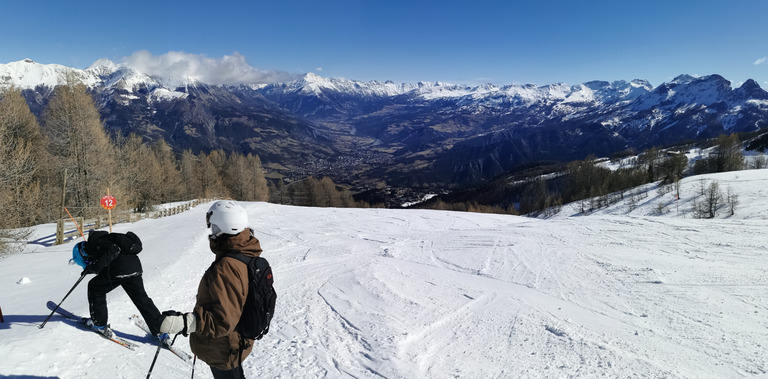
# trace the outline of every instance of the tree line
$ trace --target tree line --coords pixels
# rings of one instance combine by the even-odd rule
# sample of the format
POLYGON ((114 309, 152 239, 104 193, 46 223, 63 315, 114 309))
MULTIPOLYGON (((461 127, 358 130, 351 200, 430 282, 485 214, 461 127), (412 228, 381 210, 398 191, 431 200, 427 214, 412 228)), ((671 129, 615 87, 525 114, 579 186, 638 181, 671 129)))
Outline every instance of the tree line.
POLYGON ((0 91, 0 209, 4 210, 0 222, 0 241, 20 237, 25 227, 64 218, 62 205, 75 216, 91 217, 101 211, 98 200, 109 191, 118 201, 119 208, 143 212, 156 204, 200 198, 229 198, 242 201, 268 201, 278 198, 280 203, 316 206, 361 206, 365 204, 353 202, 350 193, 327 179, 308 178, 299 183, 285 183, 279 178, 276 184, 268 183, 258 155, 217 150, 195 154, 190 149, 177 154, 163 139, 148 144, 138 135, 108 134, 101 120, 96 104, 84 85, 71 74, 66 74, 63 85, 56 86, 40 120, 34 116, 20 90, 12 87, 0 91))
MULTIPOLYGON (((526 186, 520 197, 520 212, 526 214, 537 214, 543 212, 556 212, 563 203, 579 202, 582 212, 586 213, 626 199, 630 207, 644 196, 644 191, 633 191, 638 187, 649 183, 660 182, 660 189, 667 191, 674 189, 679 194, 679 182, 684 176, 740 170, 748 168, 742 151, 742 143, 736 134, 718 136, 708 148, 713 149, 708 156, 697 160, 691 165, 687 156, 682 152, 661 150, 655 147, 644 151, 632 159, 625 168, 610 169, 598 164, 595 156, 590 156, 581 161, 571 162, 561 177, 548 183, 545 179, 537 180, 534 185, 526 186)), ((704 218, 714 217, 713 202, 709 201, 706 210, 694 209, 694 216, 704 218)), ((732 207, 736 200, 729 194, 727 204, 732 207)), ((718 191, 716 185, 712 191, 718 191)))
MULTIPOLYGON (((625 200, 631 206, 638 203, 644 195, 644 191, 634 191, 638 186, 659 181, 664 189, 671 185, 679 191, 679 180, 685 176, 745 169, 768 167, 764 158, 756 158, 748 168, 742 152, 742 144, 736 134, 718 136, 711 144, 712 152, 705 158, 697 160, 691 165, 685 153, 652 148, 648 149, 639 154, 629 151, 612 158, 611 163, 625 162, 617 169, 611 169, 602 164, 594 155, 565 164, 550 164, 535 168, 529 168, 516 177, 506 177, 479 188, 438 197, 416 207, 421 208, 532 215, 557 213, 563 204, 576 202, 585 213, 625 200)), ((694 217, 711 217, 714 201, 707 201, 706 211, 696 208, 694 217)), ((719 199, 714 194, 710 198, 719 199)), ((734 203, 726 201, 729 206, 734 203)), ((699 201, 699 208, 703 207, 699 201)))

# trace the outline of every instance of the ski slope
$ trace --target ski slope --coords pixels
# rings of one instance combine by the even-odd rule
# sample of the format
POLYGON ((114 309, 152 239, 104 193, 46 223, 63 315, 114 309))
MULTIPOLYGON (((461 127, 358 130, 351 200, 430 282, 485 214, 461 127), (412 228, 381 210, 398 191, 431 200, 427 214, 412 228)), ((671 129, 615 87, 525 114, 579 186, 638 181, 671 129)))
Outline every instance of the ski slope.
MULTIPOLYGON (((594 377, 651 378, 765 378, 768 371, 768 236, 768 169, 705 176, 729 187, 740 197, 735 215, 703 220, 691 218, 690 205, 702 177, 684 179, 676 208, 673 194, 660 195, 651 185, 632 213, 621 203, 586 216, 577 215, 577 206, 564 206, 561 213, 546 220, 513 216, 418 210, 304 208, 261 203, 243 203, 275 273, 278 307, 272 328, 243 365, 248 378, 590 378, 594 377), (666 203, 666 213, 659 213, 659 203, 666 203)), ((59 246, 28 245, 23 252, 0 260, 0 304, 6 321, 0 324, 0 378, 145 378, 156 349, 145 335, 127 319, 138 311, 119 287, 108 296, 111 326, 122 336, 141 344, 135 353, 53 317, 43 329, 37 328, 47 315, 46 300, 59 301, 79 277, 79 267, 66 265, 75 241, 59 246)), ((146 290, 161 310, 191 311, 199 279, 214 258, 208 249, 204 217, 208 203, 180 215, 113 226, 115 232, 133 231, 144 240, 143 260, 146 290)), ((152 378, 189 378, 193 368, 166 351, 161 351, 152 378)), ((75 313, 87 314, 86 285, 84 281, 62 305, 75 313)), ((53 225, 36 227, 34 240, 53 235, 53 225)), ((206 365, 197 361, 195 378, 212 377, 206 365)), ((175 344, 189 353, 188 340, 180 335, 175 344)))

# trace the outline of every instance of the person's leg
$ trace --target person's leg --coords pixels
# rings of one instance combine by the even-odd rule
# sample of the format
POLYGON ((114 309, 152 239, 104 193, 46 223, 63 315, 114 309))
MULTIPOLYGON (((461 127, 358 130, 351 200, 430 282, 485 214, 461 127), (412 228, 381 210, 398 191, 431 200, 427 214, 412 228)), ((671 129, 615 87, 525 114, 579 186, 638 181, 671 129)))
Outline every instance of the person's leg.
POLYGON ((122 283, 123 288, 139 311, 153 335, 159 334, 159 328, 162 321, 161 313, 147 294, 144 287, 141 275, 129 278, 122 283))
POLYGON ((212 374, 215 379, 245 379, 244 373, 241 365, 229 370, 220 370, 213 367, 210 367, 212 374))
POLYGON ((108 311, 106 299, 106 294, 119 285, 119 282, 115 282, 111 280, 107 274, 99 274, 88 282, 88 295, 89 307, 91 318, 96 326, 103 326, 107 325, 108 319, 108 311))

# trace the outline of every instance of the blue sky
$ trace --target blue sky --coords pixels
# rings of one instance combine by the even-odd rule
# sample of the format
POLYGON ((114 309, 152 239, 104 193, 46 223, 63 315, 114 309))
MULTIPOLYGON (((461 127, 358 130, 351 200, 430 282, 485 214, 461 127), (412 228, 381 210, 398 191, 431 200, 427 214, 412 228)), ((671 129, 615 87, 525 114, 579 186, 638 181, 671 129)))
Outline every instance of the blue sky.
POLYGON ((155 67, 171 60, 167 54, 174 51, 175 58, 207 62, 207 67, 218 67, 224 60, 251 67, 262 74, 265 81, 311 72, 327 77, 401 82, 440 81, 461 84, 560 83, 576 84, 592 80, 619 80, 646 79, 656 86, 681 74, 699 75, 720 74, 737 85, 750 77, 768 89, 768 29, 765 25, 768 14, 768 1, 753 0, 721 1, 543 1, 427 0, 349 1, 164 1, 85 1, 69 2, 44 0, 35 2, 16 1, 3 4, 0 28, 0 64, 30 58, 42 64, 55 63, 83 69, 101 57, 117 62, 140 61, 155 67))

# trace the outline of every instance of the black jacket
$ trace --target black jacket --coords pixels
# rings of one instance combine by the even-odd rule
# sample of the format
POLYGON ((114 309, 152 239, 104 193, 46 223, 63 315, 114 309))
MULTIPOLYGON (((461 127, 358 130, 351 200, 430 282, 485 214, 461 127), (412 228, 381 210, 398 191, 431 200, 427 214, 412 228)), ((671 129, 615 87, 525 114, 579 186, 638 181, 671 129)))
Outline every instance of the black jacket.
POLYGON ((141 275, 142 271, 141 263, 137 255, 142 249, 142 243, 138 236, 131 231, 125 234, 119 233, 109 233, 105 231, 95 231, 90 231, 88 240, 85 244, 86 261, 89 263, 85 270, 86 273, 90 273, 99 274, 103 272, 113 278, 118 279, 141 275))

